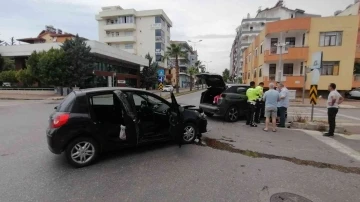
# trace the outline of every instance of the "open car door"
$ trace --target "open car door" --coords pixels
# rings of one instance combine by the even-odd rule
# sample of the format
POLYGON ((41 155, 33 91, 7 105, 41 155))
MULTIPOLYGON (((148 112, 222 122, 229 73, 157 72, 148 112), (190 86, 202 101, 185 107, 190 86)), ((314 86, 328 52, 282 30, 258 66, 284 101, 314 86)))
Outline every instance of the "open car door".
POLYGON ((181 146, 183 142, 184 124, 184 120, 183 115, 184 108, 182 107, 178 104, 174 95, 172 91, 171 94, 171 106, 168 112, 169 114, 169 118, 170 128, 169 128, 171 136, 172 136, 174 141, 181 147, 181 146))
POLYGON ((116 95, 119 100, 120 104, 122 108, 123 118, 126 129, 125 130, 126 138, 129 142, 135 144, 136 146, 139 142, 140 133, 139 126, 139 120, 137 116, 137 112, 135 106, 134 100, 133 100, 132 96, 127 96, 126 94, 119 90, 115 90, 114 93, 116 95))

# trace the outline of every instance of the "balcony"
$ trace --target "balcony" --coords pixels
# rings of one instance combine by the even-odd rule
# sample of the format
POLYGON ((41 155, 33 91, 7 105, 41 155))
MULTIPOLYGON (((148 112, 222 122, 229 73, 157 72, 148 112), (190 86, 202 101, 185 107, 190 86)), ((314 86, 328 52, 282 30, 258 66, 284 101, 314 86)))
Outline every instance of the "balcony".
MULTIPOLYGON (((302 88, 303 86, 304 81, 304 77, 302 76, 290 74, 284 74, 282 78, 282 83, 288 88, 302 88)), ((267 86, 268 86, 271 82, 275 84, 280 79, 274 74, 269 74, 269 76, 264 76, 264 85, 267 86)))
POLYGON ((110 36, 109 37, 105 37, 103 41, 103 42, 108 43, 113 43, 111 42, 120 43, 135 42, 136 42, 136 37, 134 36, 118 36, 114 37, 110 36))
POLYGON ((160 42, 165 43, 165 38, 162 36, 155 36, 155 38, 156 42, 160 42))
MULTIPOLYGON (((283 61, 292 60, 307 61, 308 59, 308 51, 309 53, 308 47, 289 47, 287 52, 284 52, 282 55, 282 59, 283 61)), ((274 50, 273 47, 270 51, 268 50, 265 51, 264 60, 266 63, 279 61, 279 58, 280 54, 276 54, 276 47, 274 50)))
POLYGON ((137 52, 136 48, 128 49, 124 48, 126 49, 121 49, 129 53, 136 55, 137 53, 137 52))
POLYGON ((310 30, 311 18, 307 17, 305 18, 295 18, 284 20, 283 20, 272 22, 267 23, 266 28, 266 35, 269 34, 283 32, 285 32, 293 30, 310 30))
POLYGON ((105 31, 120 30, 135 30, 136 28, 136 24, 134 23, 125 23, 121 24, 112 24, 104 25, 104 29, 105 31))

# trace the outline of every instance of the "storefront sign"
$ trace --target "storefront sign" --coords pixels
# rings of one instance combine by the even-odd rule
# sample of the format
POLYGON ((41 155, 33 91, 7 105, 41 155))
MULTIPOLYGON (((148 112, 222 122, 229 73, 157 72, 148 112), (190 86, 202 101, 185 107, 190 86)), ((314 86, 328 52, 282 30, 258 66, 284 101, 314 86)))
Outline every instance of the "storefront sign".
POLYGON ((124 80, 118 80, 118 84, 125 84, 127 82, 124 80))

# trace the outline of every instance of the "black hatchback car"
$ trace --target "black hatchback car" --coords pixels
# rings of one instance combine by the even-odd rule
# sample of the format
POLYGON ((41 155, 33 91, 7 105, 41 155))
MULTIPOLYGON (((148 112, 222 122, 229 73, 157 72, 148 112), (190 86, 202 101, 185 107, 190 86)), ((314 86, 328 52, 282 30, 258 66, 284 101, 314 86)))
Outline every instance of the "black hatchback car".
POLYGON ((71 93, 55 108, 55 112, 50 115, 49 126, 47 130, 47 139, 49 150, 56 154, 64 152, 69 163, 76 167, 81 167, 86 166, 94 162, 101 152, 156 142, 162 141, 175 140, 180 144, 185 143, 190 143, 207 131, 207 121, 203 112, 193 106, 180 106, 171 92, 171 103, 156 95, 143 90, 131 88, 96 88, 75 91, 71 93))

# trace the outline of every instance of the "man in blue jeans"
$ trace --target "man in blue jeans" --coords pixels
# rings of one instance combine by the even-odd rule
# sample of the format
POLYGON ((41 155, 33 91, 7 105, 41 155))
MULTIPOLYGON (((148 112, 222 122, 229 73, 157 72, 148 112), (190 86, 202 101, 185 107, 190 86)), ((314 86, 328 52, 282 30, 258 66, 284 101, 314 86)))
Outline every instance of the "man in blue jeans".
POLYGON ((278 104, 278 117, 280 117, 280 118, 279 126, 277 127, 284 128, 285 126, 285 116, 287 109, 289 106, 289 95, 288 90, 284 85, 283 83, 279 83, 278 85, 279 93, 280 91, 280 96, 278 104))

